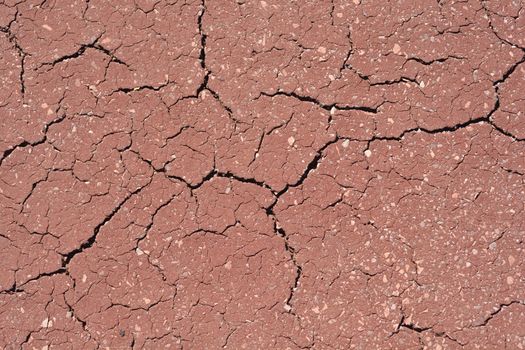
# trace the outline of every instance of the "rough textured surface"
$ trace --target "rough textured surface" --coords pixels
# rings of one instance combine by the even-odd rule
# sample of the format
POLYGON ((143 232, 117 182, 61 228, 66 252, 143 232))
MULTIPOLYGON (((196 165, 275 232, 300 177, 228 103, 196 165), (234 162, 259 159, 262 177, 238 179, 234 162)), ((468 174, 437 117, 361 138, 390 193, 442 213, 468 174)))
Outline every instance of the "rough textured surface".
POLYGON ((4 0, 0 2, 0 175, 0 347, 7 349, 436 349, 525 349, 525 3, 520 0, 324 1, 186 0, 60 1, 4 0))

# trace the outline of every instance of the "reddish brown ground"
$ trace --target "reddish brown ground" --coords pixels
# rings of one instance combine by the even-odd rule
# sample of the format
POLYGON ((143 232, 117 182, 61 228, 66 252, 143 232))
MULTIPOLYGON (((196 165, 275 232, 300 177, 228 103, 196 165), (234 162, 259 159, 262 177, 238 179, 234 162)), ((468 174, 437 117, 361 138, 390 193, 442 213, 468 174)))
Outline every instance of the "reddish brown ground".
POLYGON ((47 1, 1 0, 0 5, 0 290, 0 347, 6 349, 165 349, 525 349, 525 3, 521 0, 410 1, 158 0, 79 0, 47 1))

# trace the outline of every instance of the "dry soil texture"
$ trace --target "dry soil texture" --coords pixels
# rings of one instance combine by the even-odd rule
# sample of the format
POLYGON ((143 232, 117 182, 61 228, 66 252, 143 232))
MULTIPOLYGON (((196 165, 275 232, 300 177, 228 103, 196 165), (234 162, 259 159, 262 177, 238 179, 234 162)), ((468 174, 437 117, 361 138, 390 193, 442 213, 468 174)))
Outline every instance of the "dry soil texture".
POLYGON ((118 0, 1 0, 0 11, 0 348, 12 349, 525 349, 525 2, 521 0, 403 0, 310 0, 118 0))

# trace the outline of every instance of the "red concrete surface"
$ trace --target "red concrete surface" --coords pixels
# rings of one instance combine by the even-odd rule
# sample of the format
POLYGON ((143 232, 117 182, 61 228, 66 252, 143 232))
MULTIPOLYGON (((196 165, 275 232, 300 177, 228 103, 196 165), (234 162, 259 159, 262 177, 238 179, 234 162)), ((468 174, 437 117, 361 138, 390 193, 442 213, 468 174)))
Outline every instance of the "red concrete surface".
POLYGON ((525 349, 525 4, 522 0, 402 1, 356 0, 309 1, 269 0, 85 0, 0 0, 0 349, 525 349))

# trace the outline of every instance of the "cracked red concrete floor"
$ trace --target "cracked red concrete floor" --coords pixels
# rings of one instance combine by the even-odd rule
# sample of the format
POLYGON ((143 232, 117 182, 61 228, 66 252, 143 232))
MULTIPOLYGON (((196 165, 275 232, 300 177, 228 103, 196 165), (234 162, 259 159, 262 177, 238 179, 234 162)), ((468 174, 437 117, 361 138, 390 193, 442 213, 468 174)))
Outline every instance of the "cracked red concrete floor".
POLYGON ((521 0, 404 1, 162 0, 0 0, 0 291, 0 348, 11 349, 525 349, 525 213, 525 3, 521 0))

